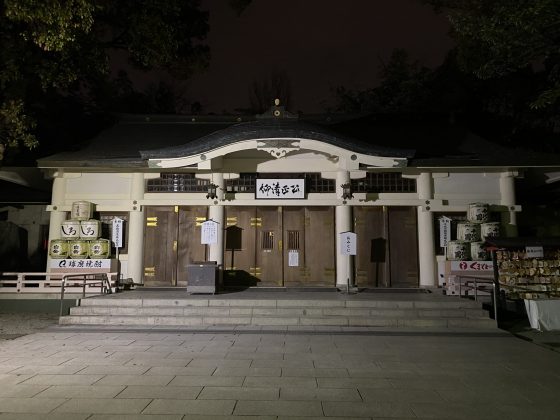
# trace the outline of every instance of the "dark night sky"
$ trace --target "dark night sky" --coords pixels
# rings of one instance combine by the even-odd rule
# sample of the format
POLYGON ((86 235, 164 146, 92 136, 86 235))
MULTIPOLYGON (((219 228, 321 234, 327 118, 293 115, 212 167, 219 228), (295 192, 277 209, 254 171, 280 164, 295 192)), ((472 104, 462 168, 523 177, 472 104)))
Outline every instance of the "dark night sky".
POLYGON ((202 0, 202 9, 210 11, 210 29, 207 40, 212 56, 209 68, 186 83, 188 100, 201 102, 204 112, 232 112, 236 108, 248 107, 249 87, 253 81, 266 79, 274 70, 287 73, 292 89, 292 111, 300 110, 306 113, 323 112, 331 99, 330 88, 341 85, 351 89, 360 89, 375 86, 381 60, 386 61, 394 48, 405 48, 412 58, 431 68, 439 65, 453 44, 447 34, 448 26, 445 17, 436 15, 430 7, 417 0, 256 0, 238 17, 225 0, 202 0))

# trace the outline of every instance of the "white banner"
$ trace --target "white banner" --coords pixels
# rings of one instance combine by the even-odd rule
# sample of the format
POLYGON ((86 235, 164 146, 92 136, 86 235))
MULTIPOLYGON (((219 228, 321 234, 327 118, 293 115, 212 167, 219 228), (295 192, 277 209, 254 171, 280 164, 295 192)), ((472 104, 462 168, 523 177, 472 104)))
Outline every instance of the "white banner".
POLYGON ((107 269, 111 269, 111 259, 50 259, 50 268, 71 269, 88 269, 92 268, 107 269))
POLYGON ((305 199, 305 179, 262 179, 256 178, 256 186, 255 199, 305 199))

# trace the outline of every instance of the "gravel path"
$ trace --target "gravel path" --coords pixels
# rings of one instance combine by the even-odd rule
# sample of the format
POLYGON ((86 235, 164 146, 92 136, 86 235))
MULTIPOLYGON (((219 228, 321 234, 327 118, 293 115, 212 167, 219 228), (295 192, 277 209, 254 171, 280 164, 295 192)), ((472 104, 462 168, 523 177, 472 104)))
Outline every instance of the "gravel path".
POLYGON ((31 334, 51 326, 58 324, 58 314, 46 313, 36 313, 21 312, 17 313, 0 313, 0 340, 7 340, 16 338, 24 335, 31 334))

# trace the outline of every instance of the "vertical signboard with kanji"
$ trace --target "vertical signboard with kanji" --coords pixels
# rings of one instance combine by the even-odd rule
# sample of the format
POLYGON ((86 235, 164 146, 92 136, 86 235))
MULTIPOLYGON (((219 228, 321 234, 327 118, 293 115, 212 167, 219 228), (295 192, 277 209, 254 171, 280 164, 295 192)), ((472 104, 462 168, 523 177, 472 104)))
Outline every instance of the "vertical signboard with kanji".
POLYGON ((340 234, 340 248, 341 246, 340 253, 343 255, 356 255, 357 251, 357 235, 352 232, 344 232, 340 234))
POLYGON ((123 247, 123 239, 122 241, 123 233, 123 220, 117 217, 112 220, 112 242, 116 249, 123 247))
POLYGON ((439 226, 440 236, 439 240, 440 244, 440 247, 447 247, 448 242, 451 240, 451 219, 447 217, 444 216, 439 219, 439 226))
POLYGON ((213 220, 209 220, 202 223, 201 230, 201 244, 213 244, 217 243, 218 235, 218 222, 213 220))

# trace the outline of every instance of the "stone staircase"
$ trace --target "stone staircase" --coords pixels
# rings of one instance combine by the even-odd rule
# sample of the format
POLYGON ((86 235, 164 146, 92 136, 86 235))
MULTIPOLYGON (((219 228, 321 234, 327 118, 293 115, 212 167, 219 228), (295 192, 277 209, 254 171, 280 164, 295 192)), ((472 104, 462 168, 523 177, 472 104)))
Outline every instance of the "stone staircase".
POLYGON ((320 326, 355 327, 487 329, 496 328, 496 324, 478 302, 466 299, 439 296, 435 299, 417 299, 417 296, 403 297, 374 295, 357 297, 336 295, 331 297, 309 299, 270 295, 265 298, 222 298, 218 295, 209 297, 153 298, 147 297, 127 298, 120 294, 101 297, 81 299, 80 306, 70 309, 70 315, 59 318, 62 325, 147 326, 205 327, 210 326, 285 326, 297 328, 320 326))

